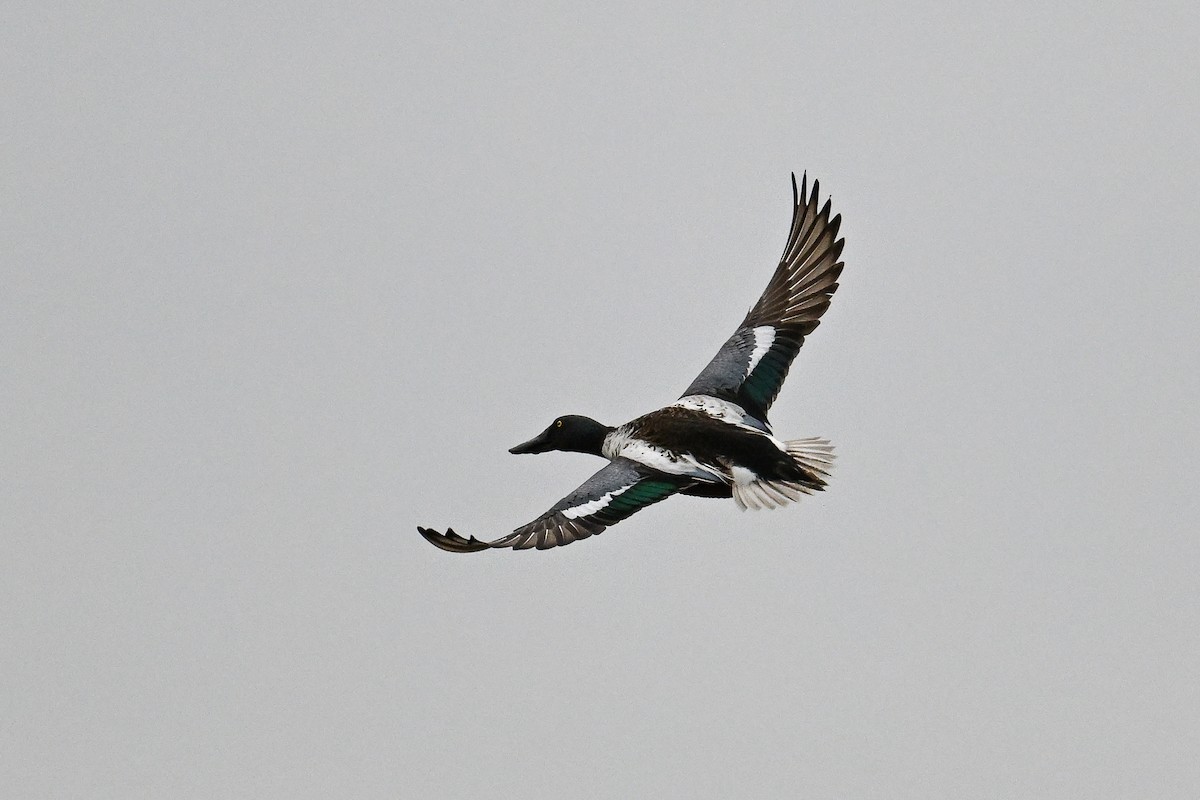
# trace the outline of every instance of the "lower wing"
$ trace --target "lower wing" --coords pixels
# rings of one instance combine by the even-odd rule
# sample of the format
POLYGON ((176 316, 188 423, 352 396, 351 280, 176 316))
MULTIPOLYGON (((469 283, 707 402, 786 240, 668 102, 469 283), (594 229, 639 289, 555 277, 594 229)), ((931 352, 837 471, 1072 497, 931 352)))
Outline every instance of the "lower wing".
POLYGON ((612 461, 537 519, 496 540, 486 541, 471 537, 465 538, 448 528, 445 533, 418 526, 418 532, 433 545, 450 552, 475 552, 491 548, 546 549, 571 543, 599 533, 643 508, 660 501, 691 485, 692 481, 686 478, 650 472, 632 460, 619 458, 612 461))

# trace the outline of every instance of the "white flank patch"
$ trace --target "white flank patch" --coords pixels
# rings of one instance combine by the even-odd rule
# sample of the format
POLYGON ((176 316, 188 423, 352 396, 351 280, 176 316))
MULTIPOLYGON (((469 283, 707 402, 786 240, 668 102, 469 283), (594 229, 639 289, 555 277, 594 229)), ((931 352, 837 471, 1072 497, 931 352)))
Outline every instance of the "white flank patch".
POLYGON ((770 326, 760 326, 753 329, 755 341, 755 346, 751 354, 745 375, 749 376, 770 349, 774 342, 776 333, 774 328, 770 326))
POLYGON ((733 466, 731 469, 731 474, 735 484, 742 486, 748 485, 757 481, 760 477, 754 472, 747 468, 739 466, 733 466))
POLYGON ((628 490, 633 484, 611 491, 592 501, 561 511, 562 515, 569 519, 573 519, 594 513, 608 506, 612 499, 628 490))
POLYGON ((714 479, 723 480, 721 473, 715 468, 703 465, 691 455, 683 454, 673 454, 665 449, 635 437, 620 429, 606 436, 602 451, 604 456, 610 459, 624 457, 648 467, 669 474, 684 475, 710 481, 714 479))

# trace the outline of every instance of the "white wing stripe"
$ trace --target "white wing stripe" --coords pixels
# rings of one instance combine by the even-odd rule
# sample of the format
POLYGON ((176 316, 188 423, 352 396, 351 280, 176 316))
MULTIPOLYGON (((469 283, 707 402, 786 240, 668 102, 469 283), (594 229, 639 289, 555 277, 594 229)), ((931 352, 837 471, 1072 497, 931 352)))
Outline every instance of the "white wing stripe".
POLYGON ((595 513, 607 507, 613 498, 618 496, 628 490, 633 484, 606 493, 600 497, 580 505, 571 508, 565 509, 560 512, 563 516, 569 519, 573 519, 595 513))
POLYGON ((753 329, 755 344, 746 369, 746 377, 750 375, 761 360, 769 351, 775 340, 775 328, 771 326, 758 326, 753 329))

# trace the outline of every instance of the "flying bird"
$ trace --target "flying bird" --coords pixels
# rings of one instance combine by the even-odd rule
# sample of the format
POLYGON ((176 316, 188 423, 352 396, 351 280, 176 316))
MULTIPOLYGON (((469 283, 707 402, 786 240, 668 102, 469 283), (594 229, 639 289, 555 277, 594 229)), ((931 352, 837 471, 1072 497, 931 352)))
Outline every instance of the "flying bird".
POLYGON ((782 440, 773 435, 766 415, 805 339, 818 325, 838 285, 844 239, 837 238, 841 215, 831 217, 831 203, 819 204, 819 182, 814 180, 810 195, 805 174, 798 189, 792 173, 793 217, 785 250, 765 290, 734 333, 676 402, 613 428, 585 416, 569 415, 556 418, 540 435, 509 450, 513 454, 542 453, 554 450, 586 453, 605 457, 609 463, 537 519, 494 541, 465 538, 448 528, 445 533, 421 527, 417 530, 433 545, 451 552, 474 552, 492 548, 545 549, 582 540, 673 494, 732 499, 742 509, 776 508, 825 487, 834 456, 829 441, 818 438, 782 440))

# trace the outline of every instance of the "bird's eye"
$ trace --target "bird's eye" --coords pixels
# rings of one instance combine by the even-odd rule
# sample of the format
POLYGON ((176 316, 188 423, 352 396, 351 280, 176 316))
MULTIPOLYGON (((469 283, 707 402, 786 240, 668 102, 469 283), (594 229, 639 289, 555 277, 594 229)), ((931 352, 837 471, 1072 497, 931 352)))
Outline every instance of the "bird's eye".
POLYGON ((556 427, 561 428, 563 425, 563 421, 564 420, 560 419, 555 421, 557 422, 555 423, 556 427))

